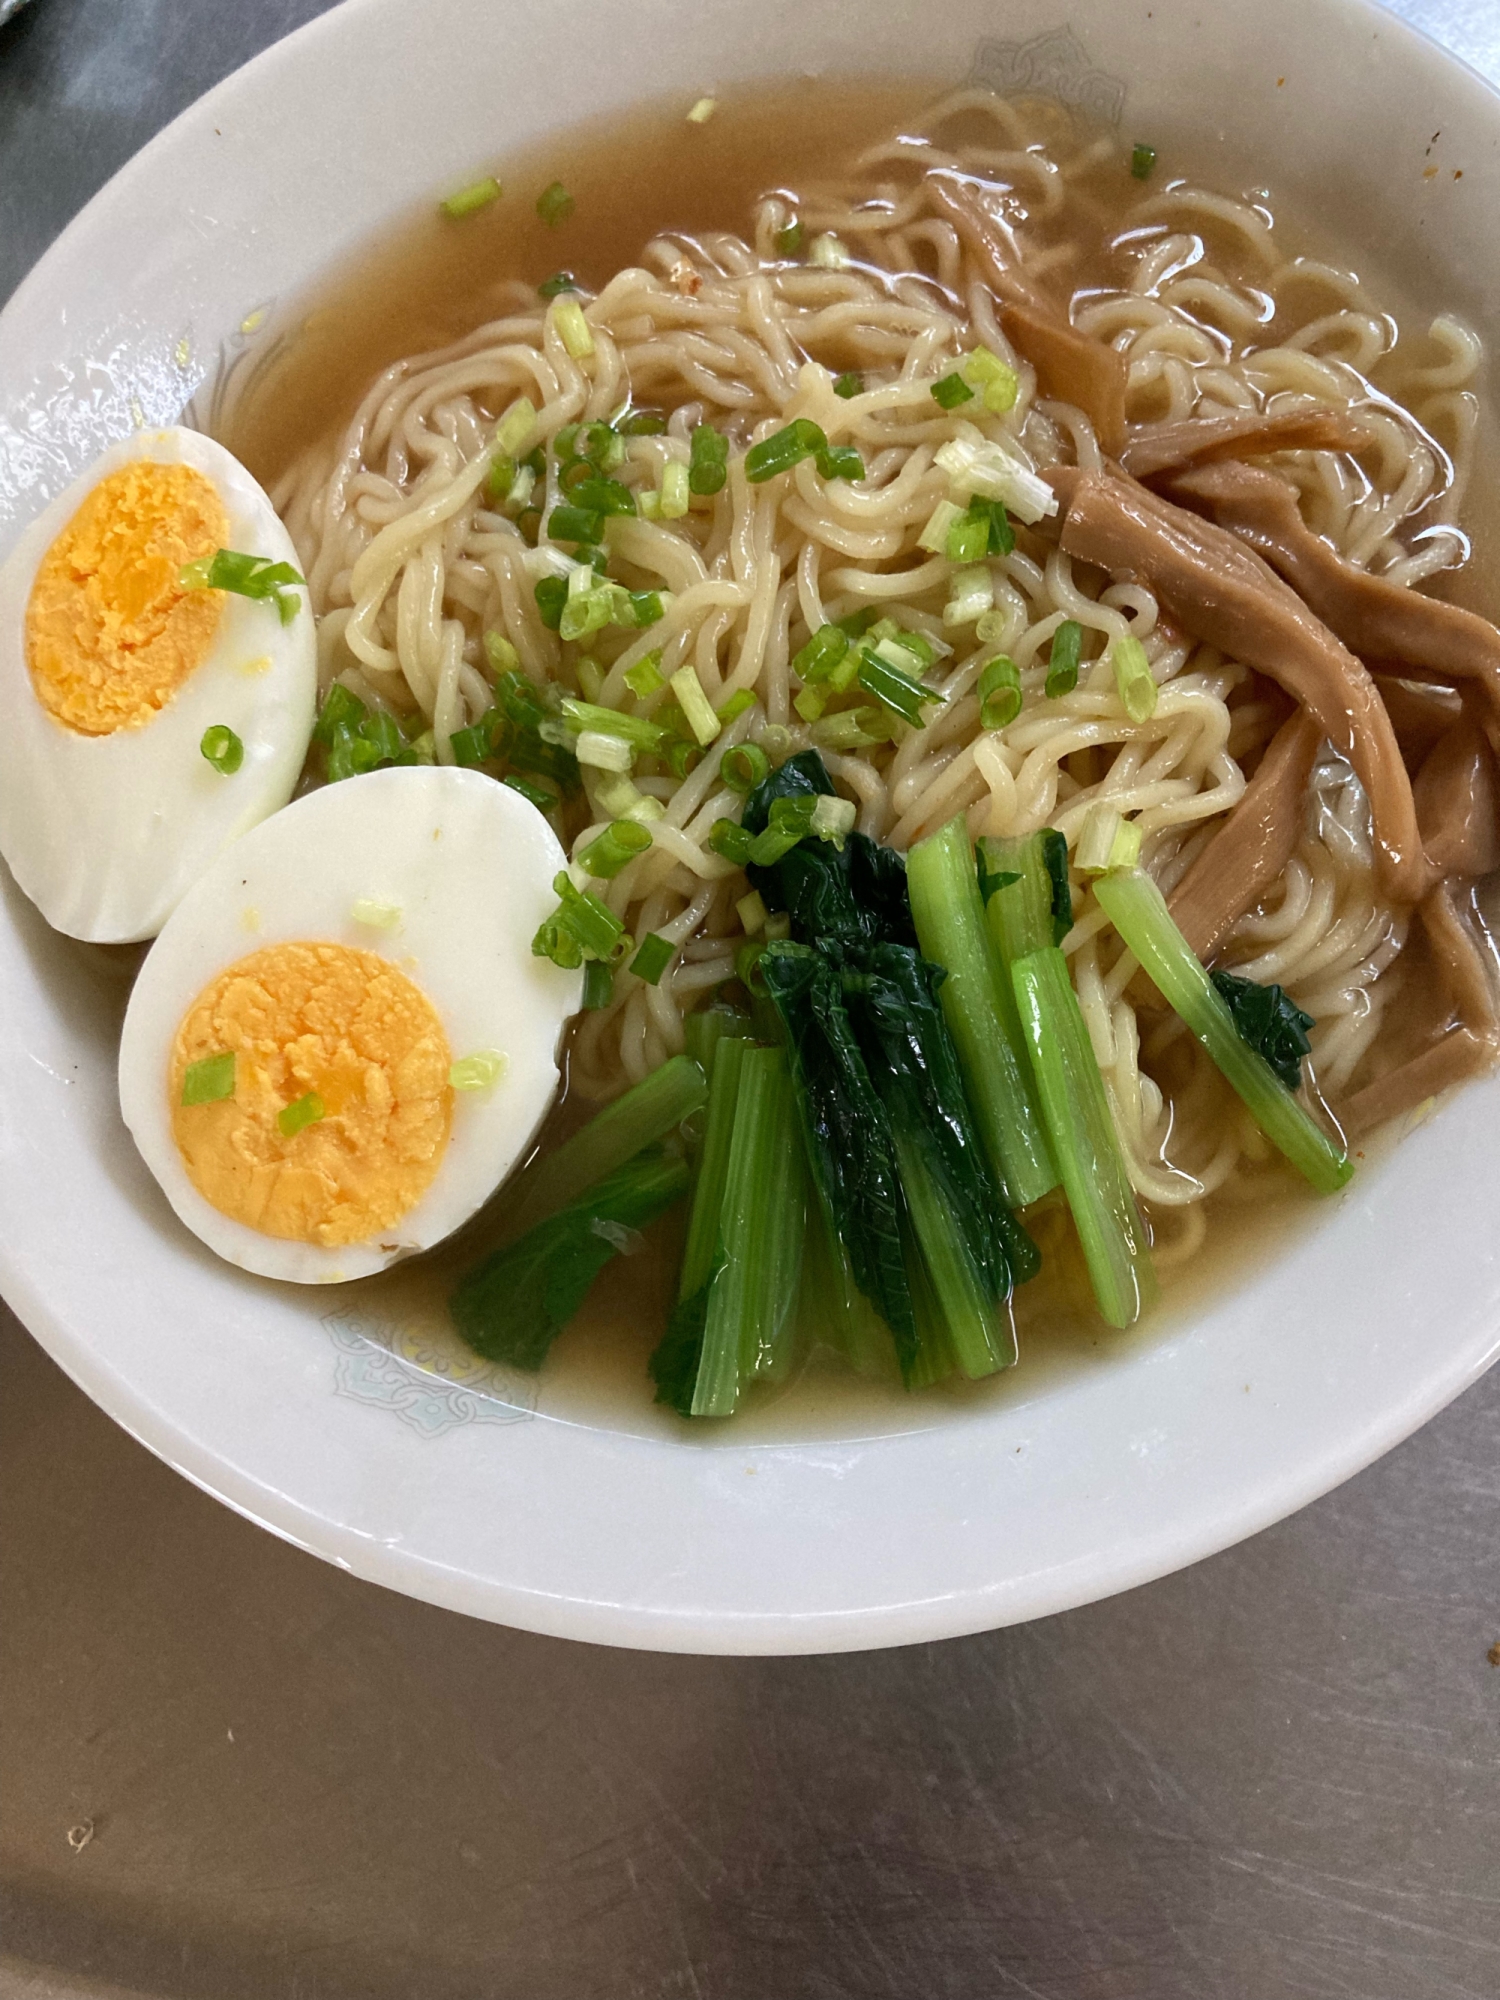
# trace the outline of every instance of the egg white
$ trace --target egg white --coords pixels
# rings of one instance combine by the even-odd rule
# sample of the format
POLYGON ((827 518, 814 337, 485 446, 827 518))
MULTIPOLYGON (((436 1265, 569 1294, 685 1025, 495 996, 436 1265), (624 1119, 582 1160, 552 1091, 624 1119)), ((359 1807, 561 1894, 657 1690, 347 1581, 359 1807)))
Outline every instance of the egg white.
POLYGON ((216 488, 228 516, 229 548, 297 565, 296 551, 264 491, 227 450, 197 431, 177 428, 144 432, 110 449, 33 524, 0 571, 0 849, 20 886, 57 930, 96 943, 136 941, 154 936, 196 877, 231 841, 288 801, 305 758, 316 705, 316 640, 307 592, 298 589, 299 614, 283 627, 274 604, 226 594, 211 652, 161 712, 141 726, 90 737, 59 723, 37 700, 26 659, 25 618, 35 574, 48 549, 101 479, 133 460, 186 463, 205 475, 216 488), (231 727, 245 745, 242 766, 226 778, 199 751, 204 731, 216 723, 231 727))
POLYGON ((582 978, 531 954, 533 933, 557 904, 552 880, 566 864, 562 848, 543 816, 514 792, 475 770, 402 766, 357 777, 306 795, 247 834, 207 869, 170 917, 139 972, 124 1022, 119 1061, 121 1110, 140 1152, 180 1219, 216 1253, 246 1270, 296 1283, 332 1283, 366 1276, 451 1234, 484 1202, 529 1148, 557 1088, 560 1034, 581 1001, 582 978), (455 1060, 489 1049, 507 1056, 505 1075, 488 1091, 455 1091, 451 1136, 444 1160, 421 1201, 376 1242, 331 1248, 266 1236, 219 1213, 192 1184, 173 1136, 168 1092, 171 1049, 179 1024, 200 992, 227 967, 261 948, 295 941, 337 943, 380 955, 406 974, 437 1010, 455 1060), (399 907, 399 927, 381 930, 354 920, 357 901, 399 907))

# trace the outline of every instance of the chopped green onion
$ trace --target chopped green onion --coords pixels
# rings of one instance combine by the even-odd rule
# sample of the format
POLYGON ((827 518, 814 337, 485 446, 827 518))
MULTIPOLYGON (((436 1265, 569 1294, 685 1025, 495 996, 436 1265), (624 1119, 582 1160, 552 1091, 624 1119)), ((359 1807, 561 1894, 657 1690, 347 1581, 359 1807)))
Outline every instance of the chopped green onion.
POLYGON ((1134 867, 1139 857, 1142 836, 1139 825, 1126 820, 1115 806, 1101 799, 1092 806, 1085 817, 1074 860, 1080 875, 1095 876, 1120 868, 1134 867))
POLYGON ((460 766, 473 767, 483 764, 493 756, 495 747, 494 738, 498 711, 492 710, 477 723, 451 733, 449 741, 455 760, 460 766))
POLYGON ((358 727, 369 713, 366 704, 341 683, 336 681, 329 688, 312 732, 313 740, 326 746, 332 742, 339 731, 358 727))
POLYGON ((804 228, 800 220, 795 219, 778 229, 774 235, 774 246, 779 256, 784 259, 796 258, 801 249, 804 236, 804 228))
MULTIPOLYGON (((709 425, 699 425, 694 428, 691 439, 688 483, 692 493, 705 496, 715 494, 723 488, 727 474, 728 440, 709 425)), ((666 484, 664 476, 663 493, 663 515, 669 517, 666 500, 666 484)))
MULTIPOLYGON (((749 859, 758 866, 771 867, 812 832, 821 795, 803 795, 784 797, 772 801, 768 823, 762 832, 754 837, 749 859)), ((834 838, 832 831, 825 837, 834 838)))
POLYGON ((717 108, 717 100, 711 97, 702 97, 694 103, 687 115, 687 121, 697 124, 705 124, 717 108))
POLYGON ((839 480, 854 481, 864 479, 866 470, 862 456, 857 447, 849 444, 828 446, 815 454, 818 473, 826 481, 839 480))
POLYGON ((491 672, 497 675, 518 670, 521 664, 519 653, 512 643, 501 634, 494 631, 487 631, 484 636, 484 649, 491 672))
POLYGON ((755 705, 756 697, 750 690, 740 689, 730 696, 716 711, 722 727, 728 727, 741 715, 750 711, 755 705))
POLYGON ((665 607, 663 593, 654 589, 628 593, 633 623, 637 629, 645 629, 660 621, 664 614, 665 607))
MULTIPOLYGON (((586 586, 569 596, 559 622, 559 636, 565 640, 578 640, 588 637, 609 625, 623 622, 629 613, 628 596, 622 586, 606 583, 591 589, 586 586)), ((589 570, 574 573, 588 576, 589 570)))
POLYGON ((590 891, 580 891, 565 870, 554 877, 554 890, 560 899, 557 910, 540 926, 532 942, 533 955, 547 958, 566 969, 575 969, 585 957, 611 962, 625 933, 623 923, 590 891))
POLYGON ((561 182, 554 181, 543 192, 536 202, 536 212, 548 227, 557 227, 572 215, 575 207, 574 199, 561 182))
POLYGON ((1012 441, 985 438, 971 425, 961 422, 958 435, 947 442, 934 454, 934 462, 950 476, 950 498, 966 500, 975 494, 1002 501, 1012 515, 1029 524, 1055 514, 1059 503, 1048 482, 1036 473, 1012 441))
POLYGON ((570 271, 559 271, 538 285, 537 292, 542 299, 551 301, 563 294, 579 291, 577 278, 570 271))
POLYGON ((199 558, 179 571, 179 584, 185 590, 216 589, 252 599, 275 601, 283 625, 289 623, 301 602, 293 593, 293 586, 305 586, 305 580, 291 564, 220 548, 210 557, 199 558))
POLYGON ((580 765, 612 773, 628 773, 633 766, 635 753, 630 743, 616 733, 586 730, 579 734, 574 743, 574 753, 580 765))
POLYGON ((695 669, 690 663, 671 675, 669 684, 679 704, 688 727, 699 745, 705 747, 721 733, 722 723, 703 690, 695 669))
POLYGON ((957 570, 952 574, 948 599, 944 607, 943 620, 945 628, 952 629, 975 622, 994 605, 993 577, 987 567, 981 565, 957 570))
POLYGON ((317 1092, 308 1092, 300 1098, 289 1103, 279 1112, 277 1122, 283 1136, 289 1139, 310 1125, 322 1120, 326 1114, 323 1100, 317 1092))
POLYGON ((660 410, 644 409, 628 412, 620 418, 614 427, 619 435, 626 437, 663 435, 667 429, 667 418, 660 410))
POLYGON ((736 902, 736 911, 746 935, 752 935, 763 930, 768 914, 763 900, 758 891, 752 891, 736 902))
POLYGON ((612 515, 634 516, 637 510, 635 498, 631 491, 619 481, 603 476, 594 476, 570 488, 570 498, 575 506, 607 517, 612 515))
POLYGON ((539 811, 546 812, 555 809, 559 802, 556 794, 512 772, 501 781, 539 811))
POLYGON ((509 1059, 503 1052, 484 1049, 452 1063, 449 1072, 449 1084, 455 1091, 476 1092, 492 1089, 505 1075, 509 1067, 509 1059))
POLYGON ((552 303, 551 316, 558 334, 568 354, 575 360, 591 357, 595 351, 594 339, 582 307, 574 296, 561 295, 552 303))
POLYGON ((611 879, 621 873, 628 864, 652 845, 652 838, 648 829, 636 821, 623 819, 613 822, 591 842, 578 853, 576 859, 592 878, 611 879))
POLYGON ((987 409, 993 414, 1002 415, 1013 409, 1019 390, 1019 380, 1015 370, 986 347, 980 346, 961 363, 961 370, 965 377, 981 391, 987 409))
POLYGON ((960 515, 948 531, 944 552, 948 560, 961 564, 975 564, 986 556, 989 550, 989 525, 987 520, 974 517, 972 509, 967 513, 960 515))
POLYGON ((792 705, 801 718, 807 723, 816 723, 823 714, 831 697, 831 691, 826 687, 815 685, 807 685, 795 696, 792 705))
POLYGON ((1013 721, 1020 712, 1023 703, 1019 669, 1008 656, 1000 656, 990 661, 982 670, 978 684, 981 727, 987 730, 1003 728, 1013 721))
POLYGON ((854 802, 839 796, 819 795, 815 800, 808 830, 816 837, 831 842, 841 850, 848 834, 853 830, 857 815, 857 808, 854 802))
POLYGON ((644 657, 624 674, 625 684, 637 698, 644 699, 657 692, 667 684, 660 670, 662 655, 660 649, 655 649, 644 657))
POLYGON ((236 1076, 236 1057, 232 1051, 223 1051, 187 1065, 183 1076, 180 1102, 186 1108, 229 1099, 234 1096, 236 1076))
POLYGON ((610 1006, 613 996, 613 972, 610 966, 596 960, 588 960, 584 967, 584 982, 581 1004, 583 1011, 598 1011, 610 1006))
POLYGON ((886 739, 868 725, 878 724, 879 710, 867 707, 845 710, 819 720, 813 718, 811 737, 815 747, 839 753, 847 753, 871 747, 886 739))
POLYGON ((1142 142, 1133 145, 1130 162, 1130 172, 1133 178, 1143 181, 1149 178, 1155 167, 1157 160, 1157 152, 1155 148, 1142 142))
POLYGON ((851 399, 863 393, 864 387, 863 375, 858 371, 846 371, 835 378, 832 385, 834 394, 843 399, 851 399))
POLYGON ((940 500, 918 539, 918 546, 936 555, 948 554, 949 536, 954 526, 966 518, 963 510, 950 500, 940 500))
POLYGON ((732 790, 746 796, 767 778, 770 770, 770 762, 763 750, 754 745, 744 744, 727 749, 720 759, 719 774, 722 782, 732 790))
POLYGON ((452 219, 460 219, 489 205, 502 196, 502 186, 492 175, 474 183, 443 200, 440 205, 442 213, 452 219))
POLYGON ((708 835, 707 844, 711 850, 737 866, 743 866, 750 861, 756 837, 738 823, 723 816, 715 822, 708 835))
POLYGON ((686 777, 695 767, 701 756, 700 747, 694 742, 683 738, 668 744, 664 753, 669 770, 680 780, 686 777))
POLYGON ((681 518, 688 513, 691 491, 717 492, 724 480, 724 464, 727 459, 727 444, 718 459, 718 477, 713 479, 713 447, 700 448, 696 440, 707 428, 700 426, 694 435, 695 465, 689 465, 675 459, 666 465, 662 475, 660 513, 664 520, 681 518), (713 482, 693 486, 695 469, 701 482, 713 482))
POLYGON ((537 422, 537 411, 530 399, 523 396, 514 401, 497 426, 495 434, 495 443, 498 451, 519 460, 533 436, 537 422))
POLYGON ((576 660, 576 670, 580 689, 584 698, 591 703, 597 702, 602 690, 605 677, 604 669, 595 659, 585 656, 576 660))
POLYGON ((984 525, 987 541, 979 553, 1001 556, 1012 554, 1015 546, 1015 537, 1005 506, 1001 501, 976 495, 970 499, 964 517, 965 522, 984 525))
POLYGON ((975 392, 959 373, 951 373, 930 386, 930 394, 943 410, 951 410, 974 398, 975 392))
POLYGON ((1097 899, 1125 945, 1241 1098, 1260 1129, 1321 1194, 1334 1192, 1348 1181, 1354 1169, 1346 1153, 1321 1130, 1261 1054, 1241 1037, 1229 1007, 1176 925, 1158 886, 1144 873, 1134 870, 1104 875, 1096 884, 1097 899))
MULTIPOLYGON (((626 450, 625 441, 608 422, 597 419, 571 427, 571 454, 596 472, 607 474, 624 461, 626 450)), ((557 448, 560 464, 569 455, 562 450, 562 433, 558 433, 557 448)), ((567 470, 570 481, 578 468, 570 466, 567 470)), ((586 469, 579 476, 589 476, 586 469)))
POLYGON ((234 730, 225 725, 211 725, 204 733, 200 742, 201 755, 222 775, 232 775, 240 769, 244 754, 243 742, 234 730))
POLYGON ((833 270, 847 269, 852 261, 847 250, 838 237, 831 232, 825 232, 816 237, 809 249, 808 260, 815 267, 833 270))
POLYGON ((487 497, 498 507, 507 503, 519 475, 516 461, 512 457, 501 455, 492 460, 487 482, 487 497))
POLYGON ((595 771, 591 793, 596 811, 614 819, 630 819, 645 824, 651 819, 663 815, 664 809, 659 801, 641 793, 626 774, 595 771))
POLYGON ((827 449, 827 436, 818 425, 806 419, 799 419, 750 448, 745 457, 745 474, 750 483, 761 483, 788 470, 803 459, 827 449))
POLYGON ((659 933, 651 932, 643 938, 627 969, 650 985, 657 985, 675 955, 676 946, 659 933))
POLYGON ((793 658, 792 665, 794 671, 804 683, 813 683, 828 679, 850 651, 850 637, 837 625, 825 624, 819 628, 793 658))
POLYGON ((330 782, 340 782, 354 775, 362 774, 375 769, 382 759, 378 746, 363 736, 341 731, 329 748, 326 763, 326 774, 330 782))
POLYGON ((1128 718, 1134 723, 1143 723, 1155 712, 1159 691, 1143 646, 1139 640, 1128 635, 1116 640, 1111 649, 1112 661, 1117 691, 1128 718))
POLYGON ((568 601, 569 589, 567 579, 549 575, 539 580, 534 587, 534 596, 544 626, 555 631, 559 629, 563 611, 568 601))
POLYGON ((1046 697, 1055 699, 1072 692, 1077 686, 1082 640, 1082 627, 1077 621, 1069 619, 1058 626, 1052 637, 1045 686, 1046 697))
POLYGON ((598 512, 572 505, 559 505, 553 509, 547 523, 547 532, 553 539, 577 544, 597 542, 602 529, 602 517, 598 512))

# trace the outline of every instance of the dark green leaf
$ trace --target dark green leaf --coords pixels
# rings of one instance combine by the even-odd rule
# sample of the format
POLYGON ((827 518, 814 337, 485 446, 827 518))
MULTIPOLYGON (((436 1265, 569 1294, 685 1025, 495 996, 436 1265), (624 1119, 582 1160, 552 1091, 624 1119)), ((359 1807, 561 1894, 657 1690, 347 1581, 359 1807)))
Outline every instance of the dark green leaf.
POLYGON ((997 1302, 1036 1273, 1041 1260, 1033 1242, 1003 1203, 975 1127, 957 1055, 937 995, 944 973, 922 959, 914 948, 886 944, 852 956, 842 979, 849 1011, 877 1089, 885 1099, 889 1119, 923 1152, 979 1271, 983 1273, 997 1302))
POLYGON ((641 1153, 574 1203, 480 1263, 464 1277, 449 1300, 452 1322, 465 1341, 484 1358, 530 1371, 540 1368, 555 1338, 580 1307, 597 1274, 617 1251, 620 1231, 642 1231, 687 1190, 689 1174, 685 1163, 653 1148, 641 1153))
POLYGON ((1278 984, 1263 985, 1221 970, 1211 973, 1212 982, 1228 1006, 1238 1034, 1247 1045, 1261 1054, 1289 1090, 1297 1090, 1302 1082, 1301 1060, 1311 1052, 1308 1032, 1315 1026, 1315 1019, 1297 1006, 1278 984))
POLYGON ((648 1373, 657 1386, 656 1401, 675 1410, 681 1417, 690 1418, 701 1361, 708 1308, 715 1283, 726 1264, 721 1250, 702 1285, 673 1309, 664 1336, 648 1360, 648 1373))
POLYGON ((855 1281, 891 1326, 903 1367, 909 1367, 916 1351, 916 1329, 902 1243, 902 1209, 893 1146, 885 1109, 872 1084, 843 999, 838 972, 823 954, 803 945, 775 941, 761 954, 760 970, 784 1028, 815 1177, 849 1255, 855 1281))
POLYGON ((1072 927, 1073 920, 1066 840, 1063 835, 1051 828, 1042 833, 1043 858, 1052 887, 1053 942, 1059 945, 1072 927))

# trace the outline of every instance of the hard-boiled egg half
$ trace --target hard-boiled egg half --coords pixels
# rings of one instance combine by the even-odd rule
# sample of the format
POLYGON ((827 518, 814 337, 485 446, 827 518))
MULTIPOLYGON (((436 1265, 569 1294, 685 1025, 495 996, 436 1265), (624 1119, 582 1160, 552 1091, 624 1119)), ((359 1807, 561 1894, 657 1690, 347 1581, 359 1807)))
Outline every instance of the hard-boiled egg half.
POLYGON ((581 1001, 582 977, 532 954, 532 937, 558 904, 552 884, 566 857, 542 814, 511 790, 470 769, 407 766, 374 772, 306 795, 241 838, 188 890, 146 958, 128 1006, 120 1050, 121 1110, 141 1153, 182 1221, 224 1259, 264 1276, 309 1283, 353 1280, 443 1240, 484 1202, 528 1148, 557 1087, 560 1032, 581 1001))
POLYGON ((253 587, 257 558, 295 568, 295 551, 266 494, 228 451, 198 432, 176 428, 147 431, 114 447, 35 522, 0 571, 0 847, 17 881, 57 929, 92 942, 123 942, 154 936, 190 885, 223 848, 290 798, 306 754, 317 698, 314 624, 305 589, 289 584, 259 597, 202 585, 219 550, 245 558, 237 574, 253 587))

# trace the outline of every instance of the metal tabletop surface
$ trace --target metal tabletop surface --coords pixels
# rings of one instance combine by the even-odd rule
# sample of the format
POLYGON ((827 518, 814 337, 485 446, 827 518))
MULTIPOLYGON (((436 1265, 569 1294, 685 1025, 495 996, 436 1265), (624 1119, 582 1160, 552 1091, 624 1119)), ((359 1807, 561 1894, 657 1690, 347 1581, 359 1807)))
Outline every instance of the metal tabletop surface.
MULTIPOLYGON (((511 1633, 388 1594, 283 1545, 193 1489, 99 1414, 0 1307, 0 1717, 0 1995, 6 2000, 594 2000, 1028 1996, 1059 2000, 1491 2000, 1500 1990, 1500 1675, 1487 1656, 1500 1635, 1500 1369, 1385 1461, 1293 1519, 1174 1578, 1085 1610, 989 1636, 880 1654, 784 1660, 699 1660, 614 1652, 511 1633)), ((0 28, 0 300, 98 186, 179 109, 258 49, 322 10, 315 0, 37 0, 0 28)), ((1500 81, 1498 0, 1406 0, 1400 11, 1500 81)))

